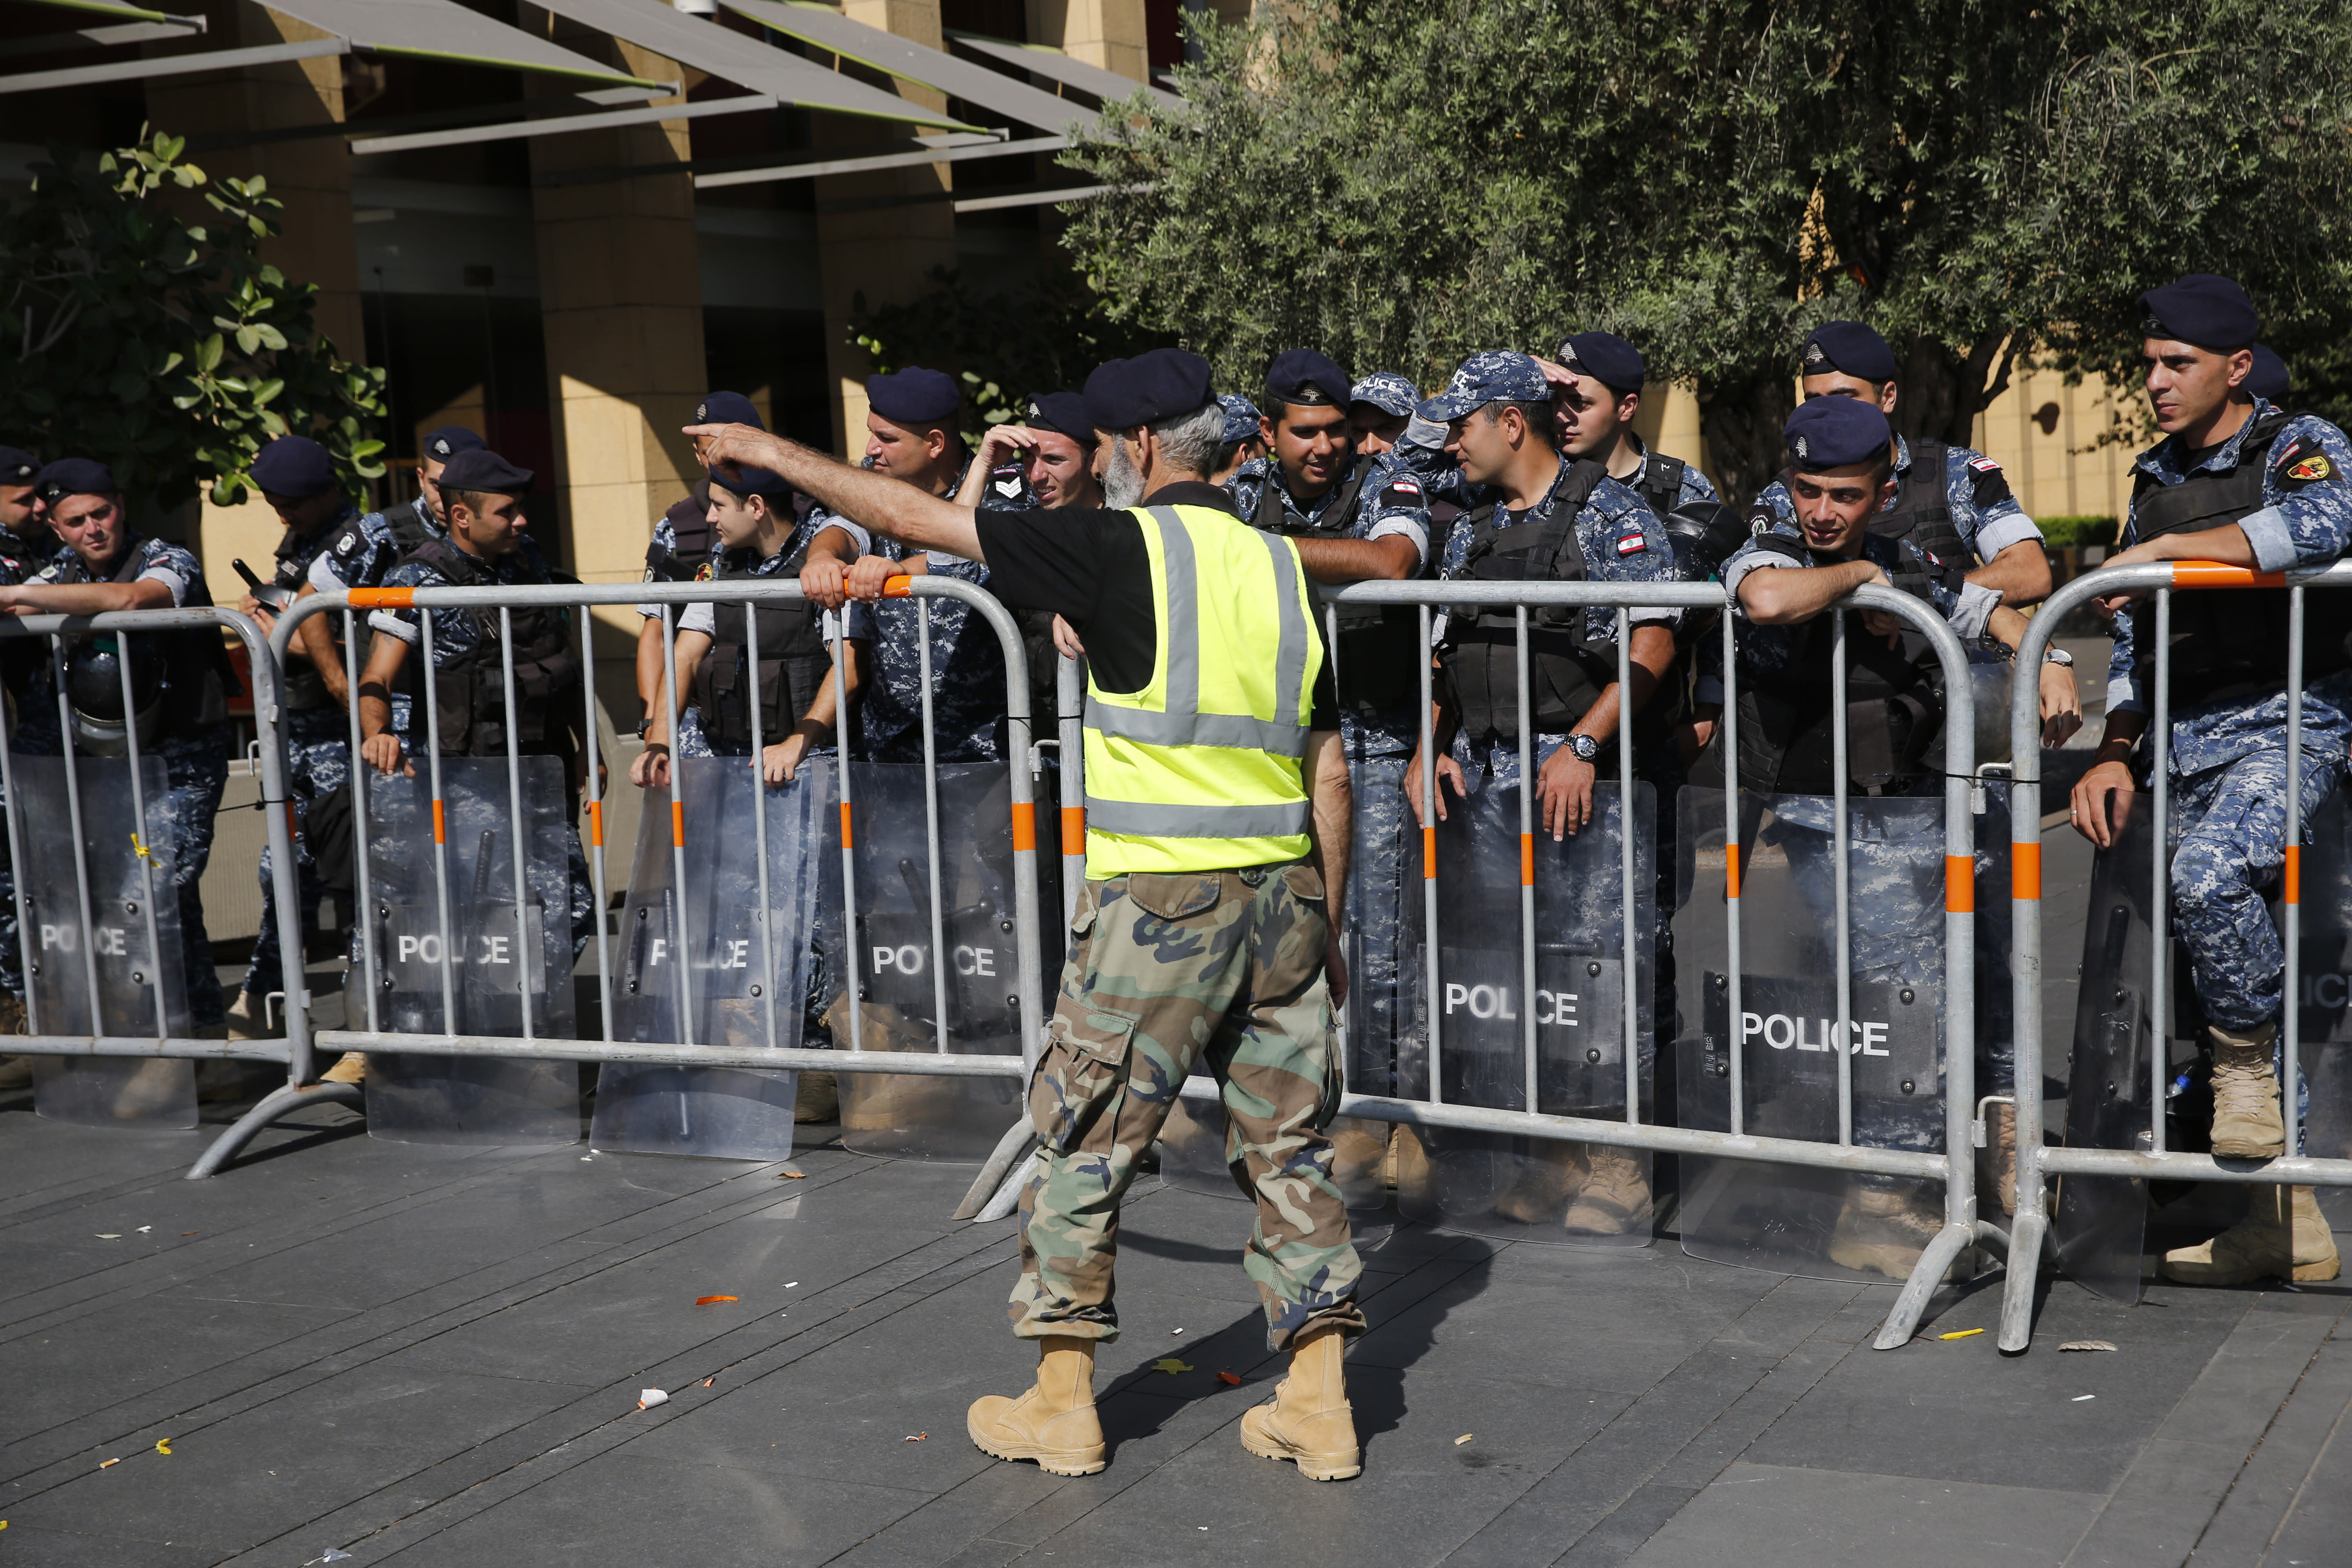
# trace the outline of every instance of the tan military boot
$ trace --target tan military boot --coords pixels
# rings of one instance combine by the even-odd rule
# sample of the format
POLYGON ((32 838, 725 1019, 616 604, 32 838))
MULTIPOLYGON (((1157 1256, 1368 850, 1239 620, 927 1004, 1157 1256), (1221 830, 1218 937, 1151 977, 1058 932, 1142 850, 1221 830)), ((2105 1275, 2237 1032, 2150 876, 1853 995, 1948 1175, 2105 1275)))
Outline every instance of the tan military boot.
POLYGON ((1580 1145, 1546 1142, 1523 1160, 1521 1179, 1496 1201, 1495 1212, 1503 1218, 1528 1225, 1548 1224, 1559 1215, 1569 1194, 1579 1187, 1586 1170, 1585 1151, 1580 1145))
POLYGON ((1992 1185, 2001 1212, 2005 1216, 2016 1214, 2017 1133, 2014 1106, 1996 1103, 1986 1108, 1991 1137, 1993 1175, 1992 1185))
POLYGON ((1095 1474, 1107 1468, 1107 1450, 1092 1393, 1095 1341, 1089 1338, 1054 1336, 1043 1338, 1036 1384, 1016 1399, 987 1394, 973 1403, 968 1413, 968 1436, 982 1451, 1005 1460, 1032 1459, 1048 1473, 1072 1477, 1095 1474))
POLYGON ((2285 1135, 2281 1106, 2281 1088, 2273 1065, 2274 1025, 2265 1024, 2243 1035, 2234 1035, 2216 1026, 2209 1026, 2216 1047, 2211 1079, 2214 1105, 2210 1146, 2215 1156, 2260 1158, 2279 1156, 2285 1152, 2285 1135))
POLYGON ((1942 1227, 1942 1213, 1918 1206, 1910 1189, 1861 1184, 1851 1191, 1836 1224, 1830 1246, 1830 1258, 1836 1265, 1899 1280, 1907 1279, 1923 1251, 1942 1227))
POLYGON ((1250 1452, 1271 1459, 1295 1459, 1301 1473, 1318 1482, 1351 1479, 1361 1474, 1360 1450, 1352 1419, 1352 1407, 1345 1395, 1343 1367, 1344 1335, 1335 1328, 1312 1333, 1293 1345, 1289 1374, 1277 1385, 1275 1400, 1244 1412, 1240 1431, 1242 1445, 1250 1452))
POLYGON ((797 1079, 794 1120, 796 1123, 832 1123, 839 1118, 838 1079, 835 1073, 803 1070, 797 1079))
POLYGON ((226 1040, 238 1041, 278 1037, 283 1029, 269 1027, 267 999, 240 989, 234 1003, 225 1010, 224 1020, 226 1040))
POLYGON ((320 1075, 319 1081, 354 1085, 362 1083, 366 1075, 367 1058, 364 1053, 352 1051, 343 1053, 335 1063, 320 1075))
POLYGON ((1641 1156, 1628 1150, 1595 1144, 1589 1149, 1589 1174, 1565 1216, 1565 1228, 1571 1233, 1610 1236, 1647 1228, 1652 1219, 1652 1196, 1648 1175, 1641 1156))
POLYGON ((2341 1265, 2329 1224, 2318 1206, 2313 1187, 2256 1186, 2247 1217, 2209 1241, 2167 1253, 2159 1269, 2164 1278, 2179 1282, 2212 1285, 2237 1285, 2265 1278, 2287 1279, 2298 1283, 2336 1279, 2341 1265))

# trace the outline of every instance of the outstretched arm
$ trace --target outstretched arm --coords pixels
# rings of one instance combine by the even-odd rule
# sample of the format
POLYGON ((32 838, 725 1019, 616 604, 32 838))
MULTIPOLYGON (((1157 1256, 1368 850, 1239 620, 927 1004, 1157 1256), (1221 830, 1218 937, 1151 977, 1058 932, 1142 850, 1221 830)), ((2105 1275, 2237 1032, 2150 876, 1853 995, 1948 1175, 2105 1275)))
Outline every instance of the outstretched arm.
POLYGON ((877 532, 918 547, 940 551, 982 563, 974 509, 936 498, 910 484, 849 465, 780 437, 742 425, 687 426, 686 434, 705 445, 712 467, 730 475, 740 465, 768 468, 835 512, 877 532))

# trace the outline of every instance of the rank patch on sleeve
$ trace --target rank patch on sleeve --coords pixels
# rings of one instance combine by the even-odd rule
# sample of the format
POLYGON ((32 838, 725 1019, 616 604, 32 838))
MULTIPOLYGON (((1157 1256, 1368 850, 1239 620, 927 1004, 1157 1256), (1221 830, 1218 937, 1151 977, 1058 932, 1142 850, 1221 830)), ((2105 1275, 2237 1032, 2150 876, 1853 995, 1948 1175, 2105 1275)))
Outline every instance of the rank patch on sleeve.
POLYGON ((2337 473, 2325 451, 2315 450, 2299 459, 2284 470, 2284 479, 2288 482, 2307 483, 2336 478, 2337 473))

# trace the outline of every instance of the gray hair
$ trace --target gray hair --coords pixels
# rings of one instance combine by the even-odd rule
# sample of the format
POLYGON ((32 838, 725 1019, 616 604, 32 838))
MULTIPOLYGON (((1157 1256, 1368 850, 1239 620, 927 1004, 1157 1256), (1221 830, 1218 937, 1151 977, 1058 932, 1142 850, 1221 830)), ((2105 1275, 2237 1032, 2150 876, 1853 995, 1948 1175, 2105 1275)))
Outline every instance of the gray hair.
POLYGON ((1223 443, 1224 413, 1221 405, 1213 400, 1195 411, 1153 423, 1149 428, 1159 439, 1163 458, 1170 468, 1202 477, 1213 472, 1223 443))

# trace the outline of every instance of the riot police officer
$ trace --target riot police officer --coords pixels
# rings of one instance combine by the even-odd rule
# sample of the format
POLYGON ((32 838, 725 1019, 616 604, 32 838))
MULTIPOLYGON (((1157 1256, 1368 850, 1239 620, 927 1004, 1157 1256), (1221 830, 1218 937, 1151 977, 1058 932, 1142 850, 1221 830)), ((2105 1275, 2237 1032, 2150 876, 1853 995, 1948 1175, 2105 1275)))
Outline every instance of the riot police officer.
MULTIPOLYGON (((667 583, 693 581, 709 576, 720 547, 709 518, 712 503, 707 480, 697 479, 687 497, 671 506, 655 523, 646 553, 646 581, 667 583)), ((667 708, 661 605, 643 603, 635 668, 642 713, 636 731, 642 740, 648 734, 656 714, 667 708)), ((696 408, 697 423, 741 423, 762 430, 765 426, 754 405, 740 393, 714 391, 706 394, 696 408)), ((677 734, 669 738, 680 756, 709 755, 699 725, 699 716, 688 704, 678 714, 677 734)))
MULTIPOLYGON (((35 482, 40 465, 30 454, 13 447, 0 447, 0 586, 25 583, 46 564, 59 546, 47 526, 35 482)), ((17 937, 13 865, 0 866, 0 1035, 26 1033, 26 1022, 17 937)), ((15 693, 26 660, 38 652, 31 639, 19 639, 19 647, 0 647, 0 679, 15 693)), ((24 1088, 32 1080, 27 1058, 0 1058, 0 1090, 24 1088)))
POLYGON ((1223 394, 1216 399, 1225 416, 1220 444, 1208 482, 1225 486, 1243 463, 1264 458, 1266 449, 1261 434, 1263 416, 1254 402, 1242 394, 1223 394))
MULTIPOLYGON (((2171 920, 2210 1039, 2213 1154, 2256 1159, 2288 1152, 2277 1063, 2285 955, 2263 900, 2286 858, 2286 601, 2276 589, 2176 594, 2168 649, 2170 795, 2174 807, 2171 920)), ((2244 289, 2228 278, 2194 273, 2143 296, 2145 380, 2163 440, 2140 457, 2117 564, 2198 559, 2267 572, 2333 563, 2352 541, 2352 445, 2336 426, 2311 416, 2292 416, 2248 391, 2259 318, 2244 289)), ((2098 601, 2116 623, 2105 735, 2070 804, 2074 826, 2105 849, 2151 765, 2145 746, 2159 665, 2151 606, 2126 594, 2098 601)), ((2161 1270, 2175 1280, 2228 1285, 2270 1276, 2324 1281, 2338 1275, 2338 1254, 2312 1188, 2256 1187, 2248 1218, 2210 1241, 2168 1253, 2161 1270)), ((2299 810, 2305 822, 2341 784, 2352 739, 2352 626, 2336 593, 2312 593, 2307 609, 2299 810)))
POLYGON ((1605 331, 1589 331, 1568 336, 1559 345, 1556 361, 1544 366, 1555 387, 1554 403, 1562 451, 1604 464, 1611 476, 1634 489, 1663 521, 1686 507, 1720 502, 1714 486, 1694 463, 1646 449, 1633 425, 1646 376, 1645 361, 1631 342, 1605 331))

